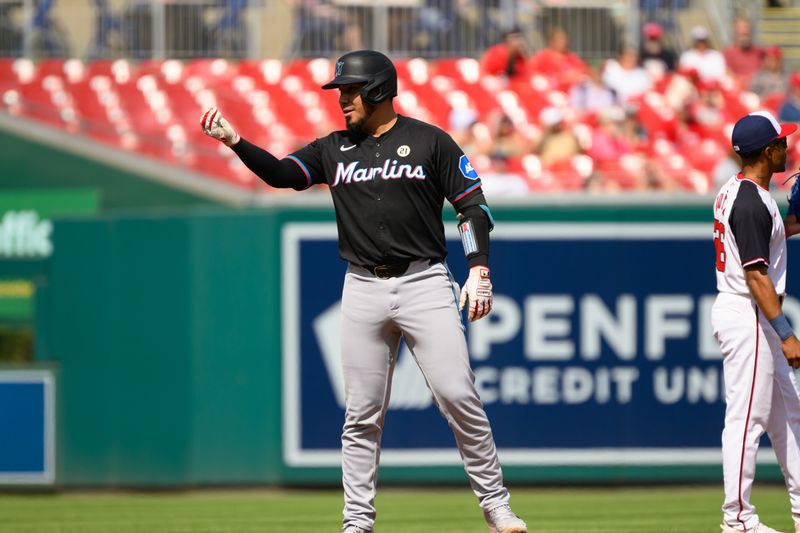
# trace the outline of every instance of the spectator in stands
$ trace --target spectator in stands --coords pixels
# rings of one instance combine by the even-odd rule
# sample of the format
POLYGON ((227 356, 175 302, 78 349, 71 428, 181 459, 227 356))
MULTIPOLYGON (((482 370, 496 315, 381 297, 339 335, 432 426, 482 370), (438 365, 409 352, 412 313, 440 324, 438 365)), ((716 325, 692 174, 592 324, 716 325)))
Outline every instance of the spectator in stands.
POLYGON ((491 140, 487 155, 494 161, 503 160, 519 157, 530 151, 529 143, 524 136, 520 134, 510 117, 504 113, 500 113, 492 117, 490 130, 491 140))
POLYGON ((226 0, 219 18, 212 27, 210 33, 211 38, 216 42, 216 50, 219 55, 225 57, 236 57, 241 58, 247 56, 247 43, 248 39, 247 28, 243 16, 249 0, 226 0))
POLYGON ((640 121, 638 114, 638 107, 631 105, 623 106, 624 114, 624 119, 621 127, 622 133, 631 147, 635 150, 642 150, 648 145, 648 133, 640 121))
POLYGON ((32 30, 32 41, 31 45, 34 54, 39 57, 69 57, 69 48, 66 35, 57 19, 53 17, 51 12, 55 0, 41 0, 35 3, 30 29, 32 30))
POLYGON ((496 7, 495 2, 487 2, 483 0, 420 0, 407 3, 418 5, 417 14, 418 25, 430 28, 414 36, 414 41, 423 41, 422 50, 439 54, 445 52, 445 56, 470 55, 477 54, 489 47, 491 43, 497 43, 502 37, 507 27, 499 25, 498 18, 491 13, 496 7))
POLYGON ((639 65, 639 58, 637 50, 632 47, 624 47, 617 60, 611 59, 606 62, 602 75, 603 83, 615 93, 619 102, 623 104, 649 91, 653 85, 650 75, 644 68, 639 65))
POLYGON ((593 130, 591 148, 587 151, 598 166, 608 162, 616 162, 624 155, 629 154, 634 150, 623 132, 623 126, 625 119, 625 112, 620 106, 614 106, 604 109, 599 115, 599 126, 593 130))
POLYGON ((294 11, 295 26, 292 52, 301 55, 313 56, 332 53, 336 50, 355 50, 364 48, 360 27, 351 19, 347 12, 334 5, 333 0, 288 0, 294 11))
POLYGON ((800 72, 794 72, 789 78, 789 91, 786 98, 781 105, 779 109, 779 120, 786 122, 800 122, 800 72))
POLYGON ((688 71, 692 70, 696 72, 700 79, 705 80, 722 80, 726 75, 726 65, 724 56, 718 51, 711 48, 709 40, 710 35, 706 27, 700 26, 694 26, 691 31, 691 36, 694 42, 694 47, 681 53, 679 64, 680 68, 688 71))
POLYGON ((697 85, 699 82, 699 77, 695 69, 686 69, 680 66, 675 74, 669 80, 663 90, 664 99, 670 109, 679 114, 683 113, 689 103, 693 101, 697 98, 697 85))
POLYGON ((532 73, 538 73, 548 78, 552 87, 565 91, 580 81, 587 72, 587 68, 583 61, 575 54, 569 51, 569 37, 565 30, 559 27, 555 27, 550 30, 548 37, 548 46, 532 56, 528 64, 528 70, 532 73))
POLYGON ((699 83, 697 87, 698 91, 697 99, 690 103, 689 108, 689 115, 688 119, 691 124, 696 124, 700 132, 709 133, 721 127, 725 120, 725 103, 720 88, 719 82, 712 80, 706 80, 699 83))
POLYGON ((456 142, 468 156, 478 155, 488 141, 489 137, 488 129, 482 123, 478 122, 478 112, 471 107, 455 108, 450 111, 448 119, 449 124, 448 131, 456 142))
POLYGON ((727 153, 726 157, 720 160, 714 167, 712 171, 712 183, 714 191, 718 191, 731 177, 739 173, 741 166, 741 161, 730 143, 726 143, 727 149, 727 153))
POLYGON ((730 72, 743 88, 749 87, 753 76, 761 67, 764 54, 764 50, 753 42, 752 33, 752 26, 748 20, 738 17, 734 22, 734 43, 726 48, 723 53, 726 64, 730 72))
POLYGON ((581 82, 571 88, 570 93, 570 104, 573 109, 582 114, 588 114, 593 115, 598 113, 602 110, 617 104, 617 99, 615 93, 603 84, 599 69, 596 65, 591 65, 588 69, 581 82))
POLYGON ((535 150, 544 168, 567 160, 583 152, 577 137, 572 131, 565 127, 563 111, 555 107, 546 107, 541 111, 539 119, 543 130, 541 139, 535 150))
POLYGON ((503 41, 487 49, 481 60, 481 69, 484 74, 499 76, 505 76, 510 79, 524 77, 526 70, 526 65, 527 55, 525 42, 523 34, 519 28, 514 28, 504 34, 503 41))
POLYGON ((95 22, 94 35, 92 39, 92 44, 87 54, 90 59, 106 57, 113 54, 113 51, 121 49, 121 22, 119 17, 110 7, 107 0, 93 0, 94 8, 95 22))
POLYGON ((663 28, 657 23, 651 22, 644 25, 642 31, 643 37, 639 54, 642 65, 652 76, 657 78, 664 75, 665 73, 674 71, 676 67, 677 56, 673 50, 665 46, 663 42, 663 28))
POLYGON ((788 83, 786 75, 782 72, 782 53, 780 48, 776 46, 772 46, 765 49, 762 67, 754 76, 749 89, 763 99, 768 98, 772 95, 785 94, 788 88, 788 83))

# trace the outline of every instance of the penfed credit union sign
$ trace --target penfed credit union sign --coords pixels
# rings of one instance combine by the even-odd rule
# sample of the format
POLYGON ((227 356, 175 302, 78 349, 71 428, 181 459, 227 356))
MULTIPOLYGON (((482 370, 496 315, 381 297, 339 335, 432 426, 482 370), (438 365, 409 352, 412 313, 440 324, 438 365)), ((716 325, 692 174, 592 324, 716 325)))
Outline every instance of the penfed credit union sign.
MULTIPOLYGON (((664 465, 717 464, 725 403, 720 350, 710 328, 711 307, 716 296, 712 225, 501 223, 492 234, 493 312, 486 319, 465 325, 476 386, 485 405, 504 464, 512 465, 664 465)), ((345 264, 337 265, 336 225, 297 223, 283 226, 283 317, 284 325, 283 382, 284 462, 291 467, 337 466, 340 460, 340 432, 345 410, 340 347, 341 285, 345 264)), ((460 464, 448 426, 442 421, 407 345, 402 347, 397 359, 382 446, 382 464, 397 466, 460 464)), ((459 283, 466 278, 466 268, 457 234, 448 238, 450 265, 459 283)), ((783 309, 794 323, 800 322, 800 301, 788 297, 783 309)))

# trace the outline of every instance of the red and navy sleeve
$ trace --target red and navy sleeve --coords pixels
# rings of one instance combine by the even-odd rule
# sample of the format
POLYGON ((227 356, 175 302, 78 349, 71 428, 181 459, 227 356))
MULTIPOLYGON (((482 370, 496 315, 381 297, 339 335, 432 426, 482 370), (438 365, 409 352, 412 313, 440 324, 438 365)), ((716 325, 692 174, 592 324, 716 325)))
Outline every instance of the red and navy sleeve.
POLYGON ((767 207, 762 200, 754 184, 744 182, 740 187, 729 217, 729 223, 736 242, 742 267, 752 266, 761 263, 768 266, 770 257, 769 248, 773 226, 773 219, 767 207))
POLYGON ((321 184, 326 182, 323 167, 322 156, 324 148, 324 139, 317 139, 289 155, 286 158, 293 161, 301 169, 305 176, 307 183, 306 188, 316 184, 321 184))
POLYGON ((436 146, 434 161, 436 175, 440 179, 440 183, 445 196, 451 204, 455 204, 460 200, 466 197, 474 191, 481 191, 481 181, 476 171, 472 166, 465 154, 451 137, 442 130, 436 137, 436 146))

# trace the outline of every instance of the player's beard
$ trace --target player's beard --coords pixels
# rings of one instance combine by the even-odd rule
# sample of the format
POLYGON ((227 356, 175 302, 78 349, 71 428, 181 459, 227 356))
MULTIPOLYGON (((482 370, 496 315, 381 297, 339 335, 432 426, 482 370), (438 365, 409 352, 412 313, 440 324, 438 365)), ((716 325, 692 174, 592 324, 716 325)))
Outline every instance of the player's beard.
POLYGON ((784 172, 786 169, 787 156, 784 150, 781 158, 779 164, 771 171, 775 173, 784 172))
POLYGON ((362 118, 353 120, 347 119, 346 122, 347 130, 351 133, 356 134, 362 132, 361 128, 364 123, 366 119, 363 116, 362 118))
POLYGON ((365 102, 363 105, 364 113, 361 117, 357 119, 351 120, 347 117, 346 122, 347 130, 351 133, 357 134, 363 132, 363 126, 371 116, 375 107, 365 102))

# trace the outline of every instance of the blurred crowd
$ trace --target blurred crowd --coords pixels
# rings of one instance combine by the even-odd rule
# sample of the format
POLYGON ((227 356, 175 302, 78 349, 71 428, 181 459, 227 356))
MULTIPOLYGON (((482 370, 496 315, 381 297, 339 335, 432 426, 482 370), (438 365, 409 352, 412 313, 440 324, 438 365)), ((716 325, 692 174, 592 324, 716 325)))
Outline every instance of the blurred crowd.
MULTIPOLYGON (((531 53, 522 30, 514 29, 506 33, 502 41, 486 50, 480 61, 482 74, 502 78, 509 88, 518 87, 525 94, 524 86, 540 83, 565 96, 561 100, 550 97, 531 124, 520 124, 515 117, 500 113, 487 118, 461 109, 451 115, 449 130, 472 158, 485 160, 484 180, 499 192, 512 193, 523 188, 525 177, 506 170, 522 159, 530 177, 530 161, 534 161, 539 176, 550 171, 550 179, 575 180, 579 183, 559 188, 591 190, 672 190, 693 188, 698 192, 710 192, 738 169, 738 160, 730 148, 730 129, 741 115, 758 108, 771 109, 781 121, 800 122, 800 72, 786 73, 780 48, 755 43, 751 24, 746 19, 735 20, 732 43, 721 51, 714 48, 709 30, 699 25, 691 29, 691 47, 677 52, 666 45, 663 27, 647 22, 641 29, 641 47, 624 46, 615 58, 589 64, 570 50, 568 34, 562 28, 551 28, 545 48, 531 53), (685 174, 691 170, 701 172, 706 184, 697 172, 691 180, 685 174)), ((796 166, 799 154, 791 150, 789 165, 796 166)))
MULTIPOLYGON (((422 107, 435 116, 421 117, 446 128, 468 155, 489 189, 498 194, 514 194, 537 190, 559 191, 674 190, 709 193, 739 168, 728 138, 734 122, 745 113, 762 108, 770 109, 781 121, 800 122, 800 72, 787 72, 781 48, 757 43, 749 20, 735 19, 729 46, 714 46, 715 38, 703 25, 690 28, 686 49, 675 49, 677 26, 672 24, 669 31, 654 21, 642 25, 637 47, 623 45, 615 56, 602 60, 617 43, 587 59, 571 49, 568 29, 553 25, 543 36, 527 27, 507 30, 492 16, 503 2, 468 0, 423 0, 410 6, 387 7, 386 47, 404 52, 396 54, 398 68, 415 60, 414 52, 433 49, 443 54, 427 63, 437 72, 464 57, 474 73, 460 85, 420 84, 398 98, 399 110, 411 115, 422 107), (504 99, 510 92, 518 100, 511 105, 504 99), (457 100, 454 93, 474 91, 457 100)), ((295 25, 289 54, 303 59, 285 62, 286 74, 309 75, 292 69, 313 69, 308 86, 316 89, 329 75, 329 61, 341 51, 372 46, 374 14, 371 5, 323 0, 287 0, 295 25)), ((247 58, 244 13, 254 0, 214 0, 165 2, 165 23, 190 22, 191 31, 169 32, 168 50, 194 52, 198 42, 209 44, 210 57, 247 58)), ((148 58, 153 53, 150 34, 132 31, 151 23, 153 2, 92 0, 95 28, 87 58, 106 58, 119 51, 132 58, 148 58)), ((288 152, 297 143, 336 127, 339 110, 334 104, 324 113, 289 113, 278 118, 294 135, 276 134, 270 136, 273 152, 288 152)), ((63 57, 52 7, 59 0, 34 0, 33 26, 43 57, 63 57)), ((13 8, 18 10, 22 0, 0 1, 0 48, 19 56, 23 33, 4 29, 13 8)), ((273 76, 244 58, 241 71, 251 67, 253 79, 273 76)), ((789 168, 797 168, 800 152, 790 139, 789 168)), ((282 90, 271 95, 277 103, 286 101, 282 90)), ((317 95, 311 95, 323 107, 331 103, 317 95)), ((37 97, 29 86, 19 94, 37 97)), ((450 71, 443 74, 454 81, 460 74, 450 71)), ((526 2, 515 2, 515 9, 525 9, 526 2)), ((643 17, 651 12, 641 3, 643 17)), ((242 98, 253 97, 242 88, 242 98)), ((173 90, 175 101, 184 96, 173 90)))

